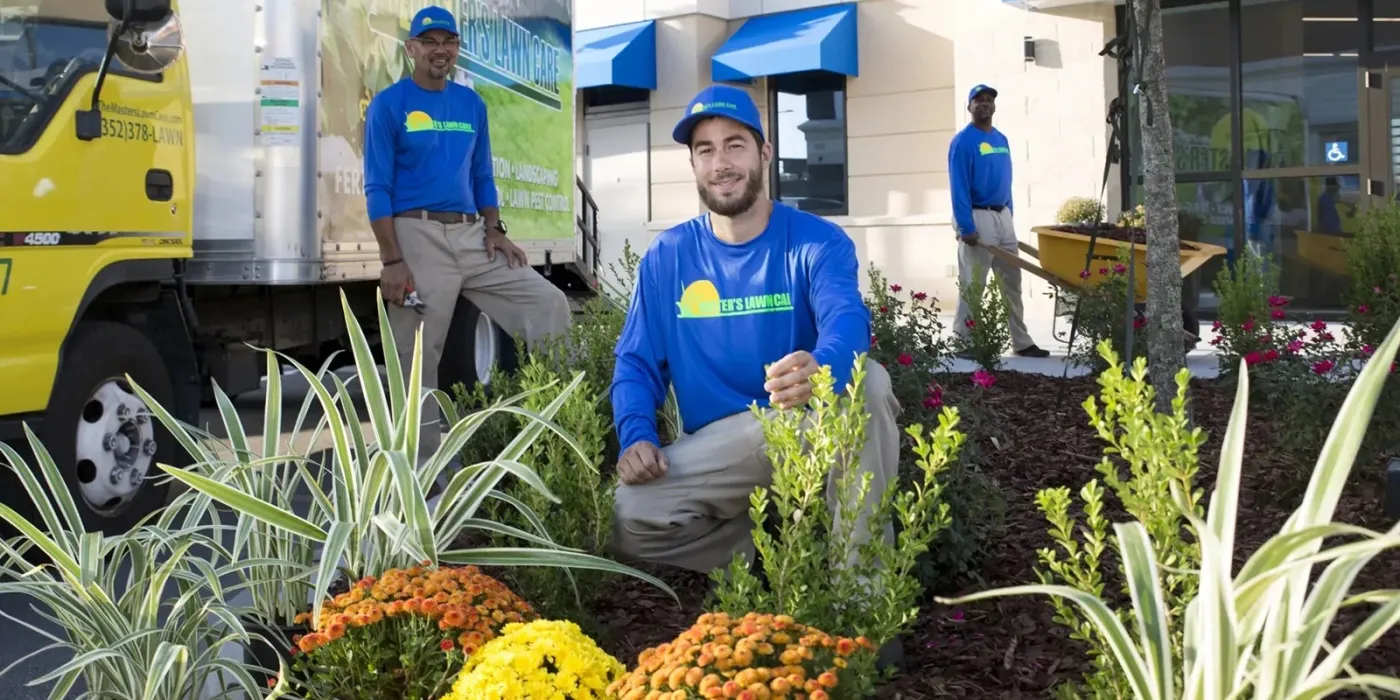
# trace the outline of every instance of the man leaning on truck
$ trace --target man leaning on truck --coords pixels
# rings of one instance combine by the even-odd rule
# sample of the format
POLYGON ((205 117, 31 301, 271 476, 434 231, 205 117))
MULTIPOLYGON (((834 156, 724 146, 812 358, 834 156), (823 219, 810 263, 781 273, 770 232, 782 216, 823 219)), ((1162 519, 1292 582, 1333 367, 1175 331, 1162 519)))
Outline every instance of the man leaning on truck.
MULTIPOLYGON (((411 362, 417 324, 422 323, 422 379, 424 388, 436 388, 439 362, 459 294, 500 324, 506 332, 531 344, 567 332, 571 311, 563 293, 529 266, 525 253, 509 240, 499 214, 486 105, 474 89, 448 81, 458 59, 459 37, 455 18, 443 7, 429 6, 418 12, 411 22, 407 47, 413 61, 413 74, 379 92, 368 107, 365 130, 365 187, 369 219, 379 245, 383 268, 380 282, 399 356, 406 367, 411 362), (424 306, 416 310, 404 305, 408 292, 415 291, 424 306)), ((420 462, 435 453, 441 440, 436 402, 425 404, 418 456, 420 462)))

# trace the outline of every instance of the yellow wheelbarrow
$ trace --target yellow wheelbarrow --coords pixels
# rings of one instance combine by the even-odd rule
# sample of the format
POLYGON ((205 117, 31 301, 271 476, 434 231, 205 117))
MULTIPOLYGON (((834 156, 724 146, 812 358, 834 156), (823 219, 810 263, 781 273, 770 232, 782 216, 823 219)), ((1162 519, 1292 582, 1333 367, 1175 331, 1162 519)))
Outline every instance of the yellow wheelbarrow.
MULTIPOLYGON (((1134 265, 1135 303, 1145 303, 1147 298, 1146 247, 1140 236, 1134 241, 1121 240, 1106 233, 1094 237, 1065 227, 1033 227, 1038 239, 1036 247, 1020 241, 1019 249, 1035 261, 995 247, 986 247, 992 255, 1048 282, 1059 291, 1066 291, 1073 295, 1073 290, 1097 285, 1112 273, 1112 268, 1119 263, 1119 253, 1125 248, 1131 248, 1131 258, 1134 265), (1084 276, 1086 257, 1089 261, 1088 274, 1084 276)), ((1196 271, 1214 257, 1228 252, 1224 247, 1204 243, 1181 241, 1180 270, 1183 278, 1196 271)), ((1194 332, 1185 329, 1188 344, 1193 345, 1198 339, 1194 332)))

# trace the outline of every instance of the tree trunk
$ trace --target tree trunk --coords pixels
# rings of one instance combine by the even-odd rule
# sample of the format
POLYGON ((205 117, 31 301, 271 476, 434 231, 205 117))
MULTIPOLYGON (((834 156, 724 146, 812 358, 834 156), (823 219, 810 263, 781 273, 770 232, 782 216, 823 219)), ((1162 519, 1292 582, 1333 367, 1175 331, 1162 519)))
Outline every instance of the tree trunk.
POLYGON ((1159 0, 1133 0, 1138 29, 1147 29, 1146 37, 1138 46, 1134 60, 1141 62, 1144 99, 1139 98, 1139 123, 1144 161, 1144 207, 1146 215, 1147 298, 1146 313, 1148 336, 1149 375, 1157 396, 1158 411, 1168 412, 1175 393, 1175 375, 1185 364, 1181 303, 1182 281, 1180 273, 1178 217, 1174 166, 1173 131, 1169 113, 1159 0))

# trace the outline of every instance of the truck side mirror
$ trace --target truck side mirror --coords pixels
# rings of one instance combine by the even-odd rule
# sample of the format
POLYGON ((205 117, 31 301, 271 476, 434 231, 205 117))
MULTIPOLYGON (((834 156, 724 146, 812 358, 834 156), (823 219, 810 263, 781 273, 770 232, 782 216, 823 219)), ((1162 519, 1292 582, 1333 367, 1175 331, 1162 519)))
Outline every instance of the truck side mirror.
POLYGON ((119 22, 124 20, 133 23, 142 23, 157 22, 165 18, 172 11, 172 4, 170 0, 105 0, 105 8, 110 17, 119 22), (130 15, 126 14, 128 5, 130 6, 130 15))

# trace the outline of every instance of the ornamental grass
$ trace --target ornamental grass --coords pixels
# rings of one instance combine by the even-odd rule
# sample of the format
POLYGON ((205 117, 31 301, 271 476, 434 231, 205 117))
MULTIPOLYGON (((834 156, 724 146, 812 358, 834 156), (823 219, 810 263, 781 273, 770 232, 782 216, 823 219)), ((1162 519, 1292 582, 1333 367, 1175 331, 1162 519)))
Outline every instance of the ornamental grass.
POLYGON ((789 616, 750 612, 737 620, 724 613, 706 613, 672 642, 641 652, 636 669, 608 689, 621 700, 689 700, 693 698, 733 698, 748 700, 777 697, 798 700, 844 700, 842 689, 851 656, 874 652, 874 644, 864 637, 855 639, 837 637, 799 623, 789 616))

